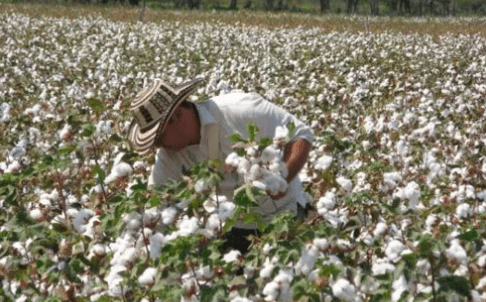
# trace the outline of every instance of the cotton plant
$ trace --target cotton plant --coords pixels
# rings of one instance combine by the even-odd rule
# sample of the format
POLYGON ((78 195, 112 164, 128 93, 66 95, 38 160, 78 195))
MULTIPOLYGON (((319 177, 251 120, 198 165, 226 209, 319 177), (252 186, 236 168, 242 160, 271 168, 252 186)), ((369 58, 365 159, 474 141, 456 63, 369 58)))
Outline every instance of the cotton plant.
MULTIPOLYGON (((286 126, 278 126, 275 130, 275 136, 273 139, 267 138, 263 138, 258 142, 255 140, 259 130, 256 125, 251 123, 247 125, 248 135, 248 139, 244 139, 240 134, 236 133, 229 138, 235 143, 233 147, 235 151, 229 154, 225 160, 227 173, 234 174, 238 176, 240 182, 239 187, 235 192, 237 198, 243 194, 248 196, 254 209, 258 206, 258 195, 264 195, 275 196, 287 192, 288 188, 288 184, 286 180, 288 173, 287 167, 283 160, 285 145, 289 140, 295 127, 292 123, 286 126)), ((255 218, 260 221, 261 217, 255 217, 247 220, 246 223, 252 222, 255 218)), ((274 212, 278 210, 273 200, 274 212)), ((238 207, 243 205, 237 203, 238 207)))

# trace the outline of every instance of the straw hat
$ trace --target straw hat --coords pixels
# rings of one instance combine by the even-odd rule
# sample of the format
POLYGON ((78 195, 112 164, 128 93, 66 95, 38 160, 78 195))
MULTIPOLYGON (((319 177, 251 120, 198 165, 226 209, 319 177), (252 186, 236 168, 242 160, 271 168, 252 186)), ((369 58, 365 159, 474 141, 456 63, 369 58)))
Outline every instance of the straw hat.
POLYGON ((162 132, 171 116, 180 103, 186 99, 203 81, 200 77, 191 81, 183 83, 179 85, 171 85, 166 83, 159 79, 155 79, 151 84, 143 88, 136 96, 132 102, 130 109, 133 117, 129 130, 128 138, 133 144, 135 151, 142 155, 151 150, 160 126, 160 133, 162 132))

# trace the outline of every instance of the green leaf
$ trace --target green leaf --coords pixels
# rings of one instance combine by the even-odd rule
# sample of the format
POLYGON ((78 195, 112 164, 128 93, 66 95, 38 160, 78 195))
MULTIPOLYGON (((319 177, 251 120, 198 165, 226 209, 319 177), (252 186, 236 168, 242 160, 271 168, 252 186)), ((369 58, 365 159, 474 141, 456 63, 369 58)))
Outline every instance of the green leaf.
POLYGON ((154 196, 150 198, 149 201, 151 207, 155 207, 160 205, 162 203, 161 199, 155 196, 154 196))
POLYGON ((259 144, 258 149, 260 151, 264 150, 266 147, 272 144, 272 140, 270 139, 271 138, 265 137, 261 139, 259 144))
POLYGON ((472 241, 478 238, 479 238, 479 236, 476 230, 474 229, 471 230, 466 232, 460 235, 459 234, 459 238, 465 241, 472 241))
POLYGON ((438 279, 438 283, 440 284, 439 292, 454 291, 459 294, 466 297, 470 298, 471 285, 469 281, 465 278, 463 277, 450 275, 450 276, 443 277, 438 279))
POLYGON ((205 302, 215 302, 228 301, 227 294, 227 286, 222 284, 220 285, 210 287, 206 285, 201 286, 200 297, 200 301, 205 302))
POLYGON ((258 127, 254 123, 250 123, 247 126, 247 130, 249 135, 249 139, 252 143, 254 141, 259 131, 258 127))
POLYGON ((238 142, 247 142, 247 141, 243 139, 241 135, 238 133, 234 133, 229 135, 229 139, 230 141, 235 143, 238 142))
POLYGON ((97 183, 99 184, 104 183, 104 181, 106 177, 106 172, 98 166, 94 166, 93 169, 98 176, 97 183))
POLYGON ((95 131, 96 131, 96 127, 90 123, 86 123, 81 126, 82 131, 83 129, 82 134, 83 136, 88 137, 92 136, 95 131))
POLYGON ((243 218, 243 223, 248 224, 248 225, 253 223, 257 221, 258 219, 258 215, 254 213, 247 213, 243 218))
POLYGON ((98 115, 98 114, 102 113, 104 109, 104 105, 102 101, 98 99, 92 98, 93 99, 89 99, 88 102, 89 107, 93 110, 94 113, 98 115))
POLYGON ((67 155, 76 150, 76 145, 72 144, 67 146, 66 146, 59 149, 58 152, 61 155, 67 155))
POLYGON ((295 124, 294 122, 290 122, 287 124, 288 132, 288 136, 290 139, 293 135, 296 128, 295 124))
POLYGON ((305 295, 307 295, 308 292, 311 287, 311 283, 308 279, 304 278, 302 278, 296 282, 293 282, 292 289, 294 295, 293 299, 298 300, 305 295))

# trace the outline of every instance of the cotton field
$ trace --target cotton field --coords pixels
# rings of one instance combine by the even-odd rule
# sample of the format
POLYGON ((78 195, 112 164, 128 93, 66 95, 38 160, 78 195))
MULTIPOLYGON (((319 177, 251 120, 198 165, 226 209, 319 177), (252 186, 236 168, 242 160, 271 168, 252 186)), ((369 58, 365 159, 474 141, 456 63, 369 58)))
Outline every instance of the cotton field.
MULTIPOLYGON (((0 263, 1 295, 7 301, 416 301, 486 301, 486 37, 477 34, 432 36, 413 34, 324 32, 320 29, 275 29, 196 22, 191 25, 174 22, 142 23, 116 22, 98 17, 72 19, 37 17, 13 13, 1 13, 0 24, 0 263), (178 183, 171 183, 163 192, 145 190, 154 156, 140 157, 132 151, 125 137, 130 121, 129 104, 136 92, 154 77, 177 83, 200 76, 206 80, 191 100, 198 101, 234 90, 254 91, 285 108, 310 125, 316 138, 307 164, 299 175, 314 209, 303 224, 285 214, 262 226, 263 234, 253 240, 252 250, 244 256, 235 251, 220 253, 217 246, 225 229, 243 209, 241 205, 216 194, 218 175, 209 163, 178 183)), ((260 156, 266 158, 271 176, 263 180, 241 164, 253 156, 259 141, 246 148, 246 159, 234 153, 225 162, 241 175, 246 186, 282 191, 286 185, 276 142, 270 144, 260 156)), ((288 129, 278 129, 283 139, 288 129)), ((258 221, 254 215, 246 218, 258 221)))

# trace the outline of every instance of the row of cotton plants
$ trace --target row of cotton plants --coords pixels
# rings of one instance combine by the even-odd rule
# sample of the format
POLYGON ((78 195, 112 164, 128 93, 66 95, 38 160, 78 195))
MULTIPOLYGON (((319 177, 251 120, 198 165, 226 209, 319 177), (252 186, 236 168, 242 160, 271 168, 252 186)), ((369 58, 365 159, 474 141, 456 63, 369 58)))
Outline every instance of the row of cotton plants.
POLYGON ((438 301, 486 300, 485 187, 486 38, 479 35, 446 35, 438 37, 420 35, 327 33, 317 29, 269 29, 202 23, 187 25, 162 21, 156 24, 114 22, 95 17, 78 19, 38 18, 8 12, 0 17, 0 233, 0 274, 2 282, 0 293, 7 301, 206 301, 218 299, 232 301, 438 301), (261 194, 286 191, 285 169, 281 162, 282 144, 290 129, 279 129, 279 140, 254 141, 255 126, 236 139, 235 152, 225 160, 226 170, 212 162, 195 167, 190 175, 178 182, 171 182, 161 191, 148 190, 146 184, 154 156, 140 157, 132 152, 125 137, 130 120, 129 107, 132 96, 148 81, 156 77, 175 83, 198 76, 207 80, 191 99, 197 101, 236 89, 258 92, 296 115, 311 126, 316 137, 307 166, 299 173, 313 208, 305 223, 295 221, 286 213, 269 222, 251 211, 261 194), (253 239, 249 254, 222 250, 223 234, 238 218, 257 223, 262 233, 253 239), (231 201, 217 194, 217 184, 225 173, 239 173, 242 186, 231 201))

